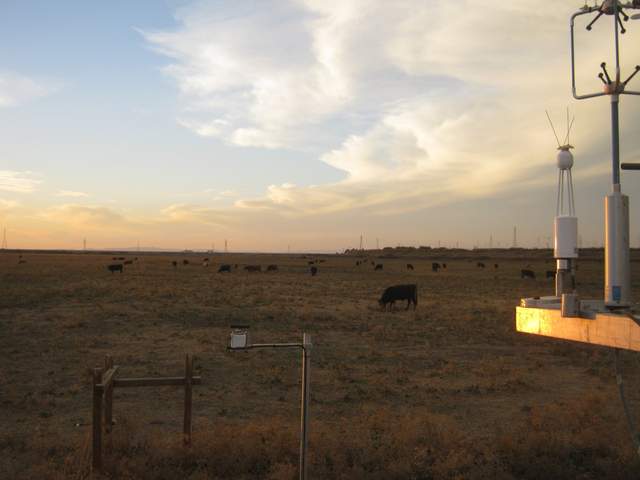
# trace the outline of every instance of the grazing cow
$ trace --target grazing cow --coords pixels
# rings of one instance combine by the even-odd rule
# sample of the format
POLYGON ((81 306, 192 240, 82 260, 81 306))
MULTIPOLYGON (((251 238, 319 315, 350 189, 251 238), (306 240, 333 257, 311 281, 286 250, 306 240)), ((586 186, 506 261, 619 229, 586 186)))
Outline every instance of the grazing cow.
POLYGON ((371 261, 371 265, 374 266, 375 266, 375 261, 371 261))
POLYGON ((361 262, 360 261, 356 261, 356 266, 360 266, 361 262))
POLYGON ((495 265, 494 263, 494 269, 498 269, 499 267, 500 266, 496 263, 495 265))
POLYGON ((234 264, 234 269, 238 269, 238 264, 234 264))
POLYGON ((177 268, 178 264, 178 262, 177 261, 173 261, 171 262, 173 267, 175 268, 173 269, 177 268))
POLYGON ((182 265, 189 265, 189 260, 184 259, 182 263, 184 264, 182 265))
POLYGON ((308 261, 308 265, 313 265, 315 262, 316 261, 308 261))
POLYGON ((485 264, 481 262, 477 262, 477 267, 483 269, 485 268, 485 264))
POLYGON ((21 258, 20 258, 18 262, 18 264, 25 264, 27 263, 26 260, 25 260, 21 258))
POLYGON ((374 271, 382 271, 383 269, 383 264, 377 264, 376 266, 375 264, 374 271))
POLYGON ((274 271, 278 271, 278 266, 272 264, 267 266, 267 272, 274 271))
POLYGON ((137 261, 139 260, 138 257, 134 257, 134 261, 138 262, 137 261))
POLYGON ((528 278, 535 279, 535 275, 534 271, 527 269, 522 269, 521 272, 521 278, 523 279, 528 278))
POLYGON ((447 265, 446 263, 442 263, 442 267, 443 269, 447 269, 447 265))
POLYGON ((225 264, 222 265, 221 264, 218 270, 218 273, 221 273, 226 272, 231 273, 231 265, 225 264))
POLYGON ((315 276, 318 272, 318 268, 314 266, 312 266, 310 270, 311 276, 315 276))
POLYGON ((441 267, 439 263, 435 262, 433 262, 432 265, 432 271, 437 273, 441 267))
POLYGON ((121 273, 123 272, 123 265, 121 264, 112 264, 107 267, 108 269, 112 274, 116 272, 117 271, 121 273))
POLYGON ((132 265, 133 263, 133 261, 131 260, 126 260, 124 263, 124 265, 132 265))
POLYGON ((117 257, 112 257, 112 260, 115 261, 117 260, 117 257))
POLYGON ((556 275, 556 272, 552 270, 548 271, 546 271, 546 279, 554 279, 556 275))
POLYGON ((261 272, 262 270, 261 266, 259 265, 248 265, 243 268, 248 272, 261 272))
POLYGON ((206 262, 208 263, 209 262, 209 258, 205 258, 203 261, 203 263, 206 262))
POLYGON ((205 259, 202 264, 203 267, 209 267, 209 263, 208 259, 205 259))
POLYGON ((406 266, 407 270, 413 271, 414 269, 413 265, 411 264, 407 264, 406 266))
POLYGON ((395 301, 403 300, 407 300, 407 311, 412 302, 414 306, 414 311, 417 306, 417 287, 414 283, 409 285, 400 285, 388 287, 383 293, 379 301, 379 305, 386 310, 388 303, 392 309, 395 305, 395 301))

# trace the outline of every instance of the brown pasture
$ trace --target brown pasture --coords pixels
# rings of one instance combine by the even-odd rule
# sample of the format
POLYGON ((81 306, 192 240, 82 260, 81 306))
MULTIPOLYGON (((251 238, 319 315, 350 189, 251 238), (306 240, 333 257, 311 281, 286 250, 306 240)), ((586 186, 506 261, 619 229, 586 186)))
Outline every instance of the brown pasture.
MULTIPOLYGON (((184 353, 195 354, 195 375, 202 376, 202 385, 193 391, 193 445, 182 447, 182 390, 169 387, 115 391, 115 425, 105 461, 104 478, 296 479, 300 360, 296 351, 226 351, 230 324, 250 324, 254 342, 299 341, 304 331, 313 335, 309 477, 315 479, 459 479, 640 478, 640 463, 634 455, 616 388, 612 350, 514 333, 514 307, 522 296, 552 294, 552 281, 544 279, 544 271, 553 269, 549 252, 442 252, 385 259, 373 254, 359 267, 355 256, 247 255, 208 255, 212 266, 203 269, 201 255, 136 254, 140 260, 114 275, 107 270, 113 254, 62 254, 21 252, 27 262, 19 265, 17 252, 0 252, 0 478, 88 478, 90 474, 91 368, 101 365, 106 353, 113 357, 123 377, 182 375, 184 353), (376 302, 385 286, 416 282, 419 290, 418 310, 381 311, 376 302), (248 273, 242 266, 277 264, 279 272, 248 273), (322 258, 317 277, 309 275, 309 259, 322 258), (520 270, 530 264, 537 280, 520 279, 520 270), (433 261, 447 262, 447 270, 431 272, 433 261), (217 274, 219 264, 232 264, 232 273, 217 274), (384 264, 384 270, 374 272, 371 261, 384 264), (488 266, 483 271, 475 265, 480 260, 488 266)), ((579 261, 579 289, 584 296, 600 297, 602 289, 602 264, 596 251, 579 261)), ((623 353, 625 379, 633 410, 640 416, 640 363, 636 354, 623 353)), ((632 265, 637 279, 638 263, 632 265)))

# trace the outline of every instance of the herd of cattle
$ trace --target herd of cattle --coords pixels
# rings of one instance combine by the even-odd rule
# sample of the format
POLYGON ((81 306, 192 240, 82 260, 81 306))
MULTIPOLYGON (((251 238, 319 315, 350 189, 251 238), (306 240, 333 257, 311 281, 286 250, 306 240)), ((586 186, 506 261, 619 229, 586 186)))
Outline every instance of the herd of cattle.
MULTIPOLYGON (((414 310, 417 306, 417 284, 407 284, 387 287, 379 300, 379 305, 383 308, 394 308, 396 301, 407 301, 407 310, 413 304, 414 310)), ((112 257, 113 261, 120 262, 107 265, 108 271, 112 273, 123 273, 126 266, 138 263, 138 256, 131 259, 123 257, 112 257)), ((356 260, 355 267, 362 267, 370 264, 375 272, 384 270, 384 264, 371 260, 356 260)), ((317 264, 325 263, 326 259, 316 259, 307 262, 311 276, 316 276, 319 271, 317 264)), ((218 273, 232 273, 240 268, 238 264, 221 264, 218 268, 218 273)), ((536 279, 536 273, 528 265, 520 271, 520 279, 536 279)), ((262 272, 263 266, 252 264, 241 267, 248 273, 262 272)), ((447 263, 431 262, 431 271, 437 273, 441 270, 447 270, 447 263)), ((275 264, 268 264, 263 271, 269 272, 279 272, 279 267, 275 264)), ((555 279, 556 272, 548 269, 545 273, 545 279, 555 279)), ((211 263, 209 258, 204 258, 200 264, 204 267, 209 267, 211 263)), ((486 269, 487 265, 483 262, 477 262, 475 266, 479 269, 486 269)), ((410 263, 406 263, 406 271, 415 271, 415 266, 410 263)), ((174 269, 178 269, 179 263, 176 259, 170 262, 174 269)), ((25 264, 26 260, 21 254, 18 258, 18 264, 25 264)), ((191 260, 183 259, 180 264, 187 266, 191 265, 191 260)), ((493 269, 498 270, 500 265, 494 262, 493 269)))
MULTIPOLYGON (((138 262, 138 257, 131 259, 125 259, 125 257, 113 257, 112 260, 117 260, 122 262, 108 265, 107 269, 112 273, 118 272, 123 273, 125 265, 131 265, 138 262)), ((239 268, 239 264, 221 264, 218 269, 218 273, 231 273, 239 268)), ((529 268, 519 270, 521 279, 535 279, 536 275, 534 271, 529 268)), ((309 273, 314 277, 318 272, 318 268, 315 264, 324 263, 324 259, 314 260, 307 262, 310 266, 309 273)), ((436 273, 447 268, 447 263, 432 262, 431 267, 432 272, 436 273)), ((264 271, 261 265, 246 265, 242 268, 249 273, 264 271)), ((384 264, 370 261, 374 271, 382 271, 384 268, 384 264)), ((275 272, 279 271, 278 265, 270 264, 265 267, 265 272, 275 272)), ((548 269, 545 273, 545 279, 554 279, 556 272, 548 269)), ((358 260, 355 267, 359 267, 369 264, 369 261, 358 260)), ((211 265, 209 258, 204 258, 201 263, 205 268, 211 265)), ((412 263, 406 263, 406 271, 413 271, 416 269, 412 263)), ((477 268, 482 269, 487 268, 484 262, 476 262, 477 268)), ((174 269, 178 268, 179 262, 175 260, 170 263, 174 269)), ((191 264, 190 260, 185 259, 181 262, 183 266, 187 266, 191 264)), ((499 269, 499 264, 495 263, 493 266, 494 270, 499 269)), ((19 263, 26 263, 26 261, 20 256, 19 263)))

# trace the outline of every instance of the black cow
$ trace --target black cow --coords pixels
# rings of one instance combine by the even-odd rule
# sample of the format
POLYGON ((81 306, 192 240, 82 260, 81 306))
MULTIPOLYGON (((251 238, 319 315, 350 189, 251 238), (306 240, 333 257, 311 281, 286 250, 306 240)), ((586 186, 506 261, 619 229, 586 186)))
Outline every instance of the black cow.
POLYGON ((447 265, 446 263, 442 263, 442 267, 443 269, 447 269, 447 265))
POLYGON ((261 272, 262 270, 261 266, 259 265, 248 265, 243 268, 248 272, 261 272))
POLYGON ((173 261, 171 262, 173 267, 176 268, 177 268, 178 264, 178 262, 177 261, 173 261))
POLYGON ((376 266, 375 264, 374 271, 382 271, 383 269, 383 264, 377 264, 376 266))
POLYGON ((374 266, 375 266, 375 261, 371 261, 371 265, 374 266))
POLYGON ((117 271, 121 273, 123 272, 123 265, 121 264, 112 264, 107 267, 108 269, 112 274, 116 272, 117 271))
POLYGON ((556 272, 552 270, 550 271, 546 271, 546 279, 554 279, 556 274, 556 272))
POLYGON ((313 265, 315 262, 316 261, 308 261, 308 265, 313 265))
POLYGON ((184 264, 182 265, 189 265, 189 260, 184 259, 182 263, 184 264))
POLYGON ((222 265, 221 264, 218 270, 218 273, 228 272, 229 274, 231 271, 231 265, 225 264, 222 265))
POLYGON ((477 267, 480 268, 484 269, 485 268, 485 264, 481 262, 477 262, 477 267))
POLYGON ((414 270, 414 266, 411 264, 407 264, 406 266, 407 270, 413 271, 414 270))
POLYGON ((361 262, 360 261, 356 261, 356 266, 360 266, 361 262))
POLYGON ((400 285, 388 287, 383 293, 379 301, 379 305, 386 310, 388 303, 392 309, 395 305, 395 301, 407 300, 407 305, 406 309, 408 310, 411 303, 414 305, 414 311, 417 306, 418 299, 417 296, 417 287, 414 283, 409 285, 400 285))
POLYGON ((494 263, 494 269, 498 269, 499 267, 500 266, 496 263, 495 265, 494 263))
POLYGON ((432 265, 432 271, 434 272, 438 272, 441 267, 439 263, 435 262, 433 262, 432 265))
POLYGON ((278 271, 278 266, 273 264, 267 266, 267 272, 274 271, 272 272, 278 271))
POLYGON ((527 269, 522 269, 521 272, 521 278, 523 279, 528 278, 535 279, 535 275, 534 271, 527 269))
POLYGON ((21 258, 20 258, 18 262, 18 264, 26 264, 27 262, 27 261, 21 258))
POLYGON ((310 270, 311 276, 315 276, 318 272, 318 268, 314 266, 312 266, 310 270))

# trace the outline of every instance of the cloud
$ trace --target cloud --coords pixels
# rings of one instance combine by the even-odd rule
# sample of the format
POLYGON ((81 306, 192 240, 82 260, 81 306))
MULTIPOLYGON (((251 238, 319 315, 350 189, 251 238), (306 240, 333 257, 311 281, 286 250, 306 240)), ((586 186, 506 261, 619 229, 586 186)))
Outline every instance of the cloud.
POLYGON ((190 204, 174 204, 164 208, 161 212, 162 216, 160 221, 167 221, 179 223, 196 223, 212 225, 224 226, 232 224, 237 224, 239 220, 238 216, 228 209, 214 208, 190 204))
POLYGON ((19 206, 18 202, 12 200, 8 200, 0 198, 0 214, 5 215, 13 211, 19 206))
MULTIPOLYGON (((374 214, 395 214, 473 198, 494 197, 540 187, 541 171, 554 175, 555 144, 544 115, 545 108, 562 112, 571 99, 570 93, 567 19, 576 6, 567 0, 553 8, 536 8, 527 0, 487 0, 480 6, 470 0, 454 3, 447 0, 411 0, 385 1, 293 0, 289 2, 234 2, 230 5, 203 1, 181 8, 176 15, 179 27, 172 31, 143 31, 147 43, 170 61, 163 71, 177 82, 184 108, 179 122, 201 136, 218 138, 235 145, 269 148, 314 149, 323 162, 343 172, 344 178, 328 185, 297 186, 290 183, 267 186, 264 196, 236 199, 233 210, 242 216, 250 212, 269 212, 285 216, 325 215, 352 210, 367 210, 374 214)), ((608 142, 605 102, 578 102, 571 106, 577 113, 574 142, 577 146, 576 177, 589 178, 603 174, 598 155, 608 142)), ((579 83, 587 90, 600 90, 595 72, 606 54, 600 46, 610 40, 603 24, 587 35, 581 25, 577 37, 582 46, 578 60, 579 83)), ((222 211, 180 206, 164 213, 203 222, 222 218, 222 211)), ((632 135, 640 119, 637 109, 623 111, 623 135, 632 135)), ((631 32, 625 38, 624 54, 633 60, 640 51, 640 44, 631 32)), ((625 146, 630 152, 640 152, 640 144, 633 134, 625 146)))
POLYGON ((37 187, 41 182, 40 180, 33 178, 33 173, 29 171, 22 171, 0 170, 0 191, 3 191, 19 193, 31 193, 35 191, 37 187))
POLYGON ((87 197, 90 196, 86 193, 77 191, 65 190, 59 190, 55 195, 58 197, 69 197, 78 198, 87 197))
POLYGON ((14 107, 33 100, 50 94, 56 90, 56 87, 20 74, 11 72, 0 72, 0 108, 5 107, 14 107))
POLYGON ((144 227, 144 222, 134 220, 115 210, 110 208, 98 205, 89 205, 66 204, 52 207, 51 207, 40 213, 40 217, 48 221, 66 225, 72 228, 82 228, 98 230, 104 232, 116 232, 130 231, 144 227))

